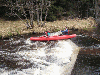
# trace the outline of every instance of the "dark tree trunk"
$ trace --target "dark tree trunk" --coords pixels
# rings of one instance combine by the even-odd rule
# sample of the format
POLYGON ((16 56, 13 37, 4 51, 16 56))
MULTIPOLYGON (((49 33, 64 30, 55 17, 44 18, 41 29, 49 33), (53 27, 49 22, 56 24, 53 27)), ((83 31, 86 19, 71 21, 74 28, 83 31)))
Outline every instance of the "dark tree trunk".
POLYGON ((30 23, 32 29, 33 27, 33 12, 34 14, 33 7, 33 0, 32 3, 30 10, 30 23))

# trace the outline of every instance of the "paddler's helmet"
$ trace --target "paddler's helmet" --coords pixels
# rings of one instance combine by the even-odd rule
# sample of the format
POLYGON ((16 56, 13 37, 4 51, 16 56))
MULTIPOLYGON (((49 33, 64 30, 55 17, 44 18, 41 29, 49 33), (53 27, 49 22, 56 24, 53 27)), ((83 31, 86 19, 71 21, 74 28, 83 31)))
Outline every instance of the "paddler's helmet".
POLYGON ((47 34, 47 30, 45 33, 47 34))
POLYGON ((49 32, 51 31, 46 31, 49 32))

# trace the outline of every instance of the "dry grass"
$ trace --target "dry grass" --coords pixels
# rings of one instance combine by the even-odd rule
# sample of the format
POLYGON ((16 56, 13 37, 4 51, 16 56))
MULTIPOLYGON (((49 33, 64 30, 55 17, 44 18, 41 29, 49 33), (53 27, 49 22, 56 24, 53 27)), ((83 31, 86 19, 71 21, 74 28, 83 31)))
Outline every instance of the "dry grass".
POLYGON ((78 29, 83 29, 87 28, 85 29, 92 28, 95 24, 96 26, 96 24, 93 18, 89 17, 91 18, 85 19, 83 19, 81 20, 77 18, 76 19, 64 20, 60 20, 59 22, 59 20, 52 22, 47 22, 44 27, 37 27, 37 30, 36 28, 34 29, 35 31, 40 33, 45 31, 48 30, 52 32, 60 30, 64 30, 65 27, 68 27, 68 29, 73 29, 71 28, 78 29))
POLYGON ((16 35, 20 34, 18 35, 23 34, 34 32, 32 31, 34 30, 28 29, 27 28, 23 22, 21 21, 8 21, 0 20, 0 36, 4 37, 16 35))
POLYGON ((75 19, 63 20, 59 21, 59 20, 52 22, 48 22, 44 25, 46 26, 40 27, 38 26, 36 22, 34 22, 34 28, 32 29, 27 29, 27 28, 23 22, 21 21, 8 21, 0 20, 0 36, 4 37, 7 36, 15 35, 19 34, 23 34, 30 33, 34 31, 38 33, 42 33, 48 30, 52 32, 62 30, 66 27, 65 26, 69 28, 70 29, 75 28, 73 29, 77 29, 92 28, 95 24, 95 23, 94 19, 90 17, 91 18, 85 19, 87 20, 83 19, 81 20, 77 18, 75 19))

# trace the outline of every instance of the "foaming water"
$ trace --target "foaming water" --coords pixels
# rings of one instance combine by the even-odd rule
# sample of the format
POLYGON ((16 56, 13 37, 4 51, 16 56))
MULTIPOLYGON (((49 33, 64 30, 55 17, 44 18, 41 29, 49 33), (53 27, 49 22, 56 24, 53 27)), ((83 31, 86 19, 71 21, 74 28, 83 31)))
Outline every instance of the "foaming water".
POLYGON ((57 32, 49 34, 51 35, 51 36, 63 34, 61 33, 63 32, 59 31, 57 32))
MULTIPOLYGON (((1 72, 0 75, 9 75, 7 74, 12 75, 63 75, 64 70, 65 72, 65 67, 68 63, 72 62, 71 61, 70 57, 73 52, 74 49, 75 51, 75 48, 79 48, 70 40, 62 40, 54 42, 55 41, 45 42, 41 42, 35 41, 37 42, 31 41, 29 39, 29 38, 26 40, 24 40, 24 45, 20 45, 14 48, 17 51, 14 53, 7 53, 6 56, 11 56, 9 57, 10 59, 7 58, 7 60, 12 61, 10 60, 17 62, 11 65, 11 66, 15 65, 18 66, 14 69, 7 70, 4 68, 3 67, 0 71, 1 72), (13 55, 13 59, 12 57, 13 55)), ((11 44, 15 43, 19 44, 22 39, 17 41, 15 41, 11 44)))

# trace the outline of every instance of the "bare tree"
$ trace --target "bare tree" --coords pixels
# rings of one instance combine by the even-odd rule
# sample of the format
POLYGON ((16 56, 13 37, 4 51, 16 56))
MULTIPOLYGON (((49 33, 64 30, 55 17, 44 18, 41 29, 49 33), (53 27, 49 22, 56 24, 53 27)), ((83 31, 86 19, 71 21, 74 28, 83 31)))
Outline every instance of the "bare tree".
POLYGON ((41 26, 45 25, 46 21, 47 14, 48 10, 48 6, 49 8, 51 3, 49 2, 51 1, 43 0, 36 0, 36 7, 37 19, 37 24, 41 26), (45 13, 45 19, 43 24, 42 15, 44 11, 45 13))
POLYGON ((50 7, 50 0, 48 4, 46 0, 45 4, 46 3, 45 7, 46 7, 45 15, 45 19, 43 24, 42 25, 42 26, 45 25, 47 16, 48 11, 48 7, 50 7))
POLYGON ((36 9, 37 19, 37 23, 39 26, 39 6, 37 2, 39 1, 37 0, 36 1, 36 9))
POLYGON ((30 24, 33 29, 33 19, 34 9, 33 5, 34 7, 33 0, 30 4, 30 8, 29 12, 30 16, 30 24))
POLYGON ((7 7, 11 8, 11 14, 14 15, 18 16, 23 22, 24 22, 21 18, 16 12, 17 11, 13 11, 16 10, 16 9, 22 13, 22 14, 26 19, 26 23, 24 23, 27 27, 28 28, 33 28, 34 27, 33 20, 34 14, 38 15, 37 16, 37 24, 41 26, 45 25, 47 14, 48 8, 50 5, 50 1, 48 0, 15 0, 15 3, 13 0, 9 0, 6 5, 7 7), (26 10, 29 11, 30 19, 30 25, 27 18, 26 10), (42 15, 44 11, 42 10, 46 10, 45 13, 45 19, 44 24, 42 21, 43 15, 42 15))

